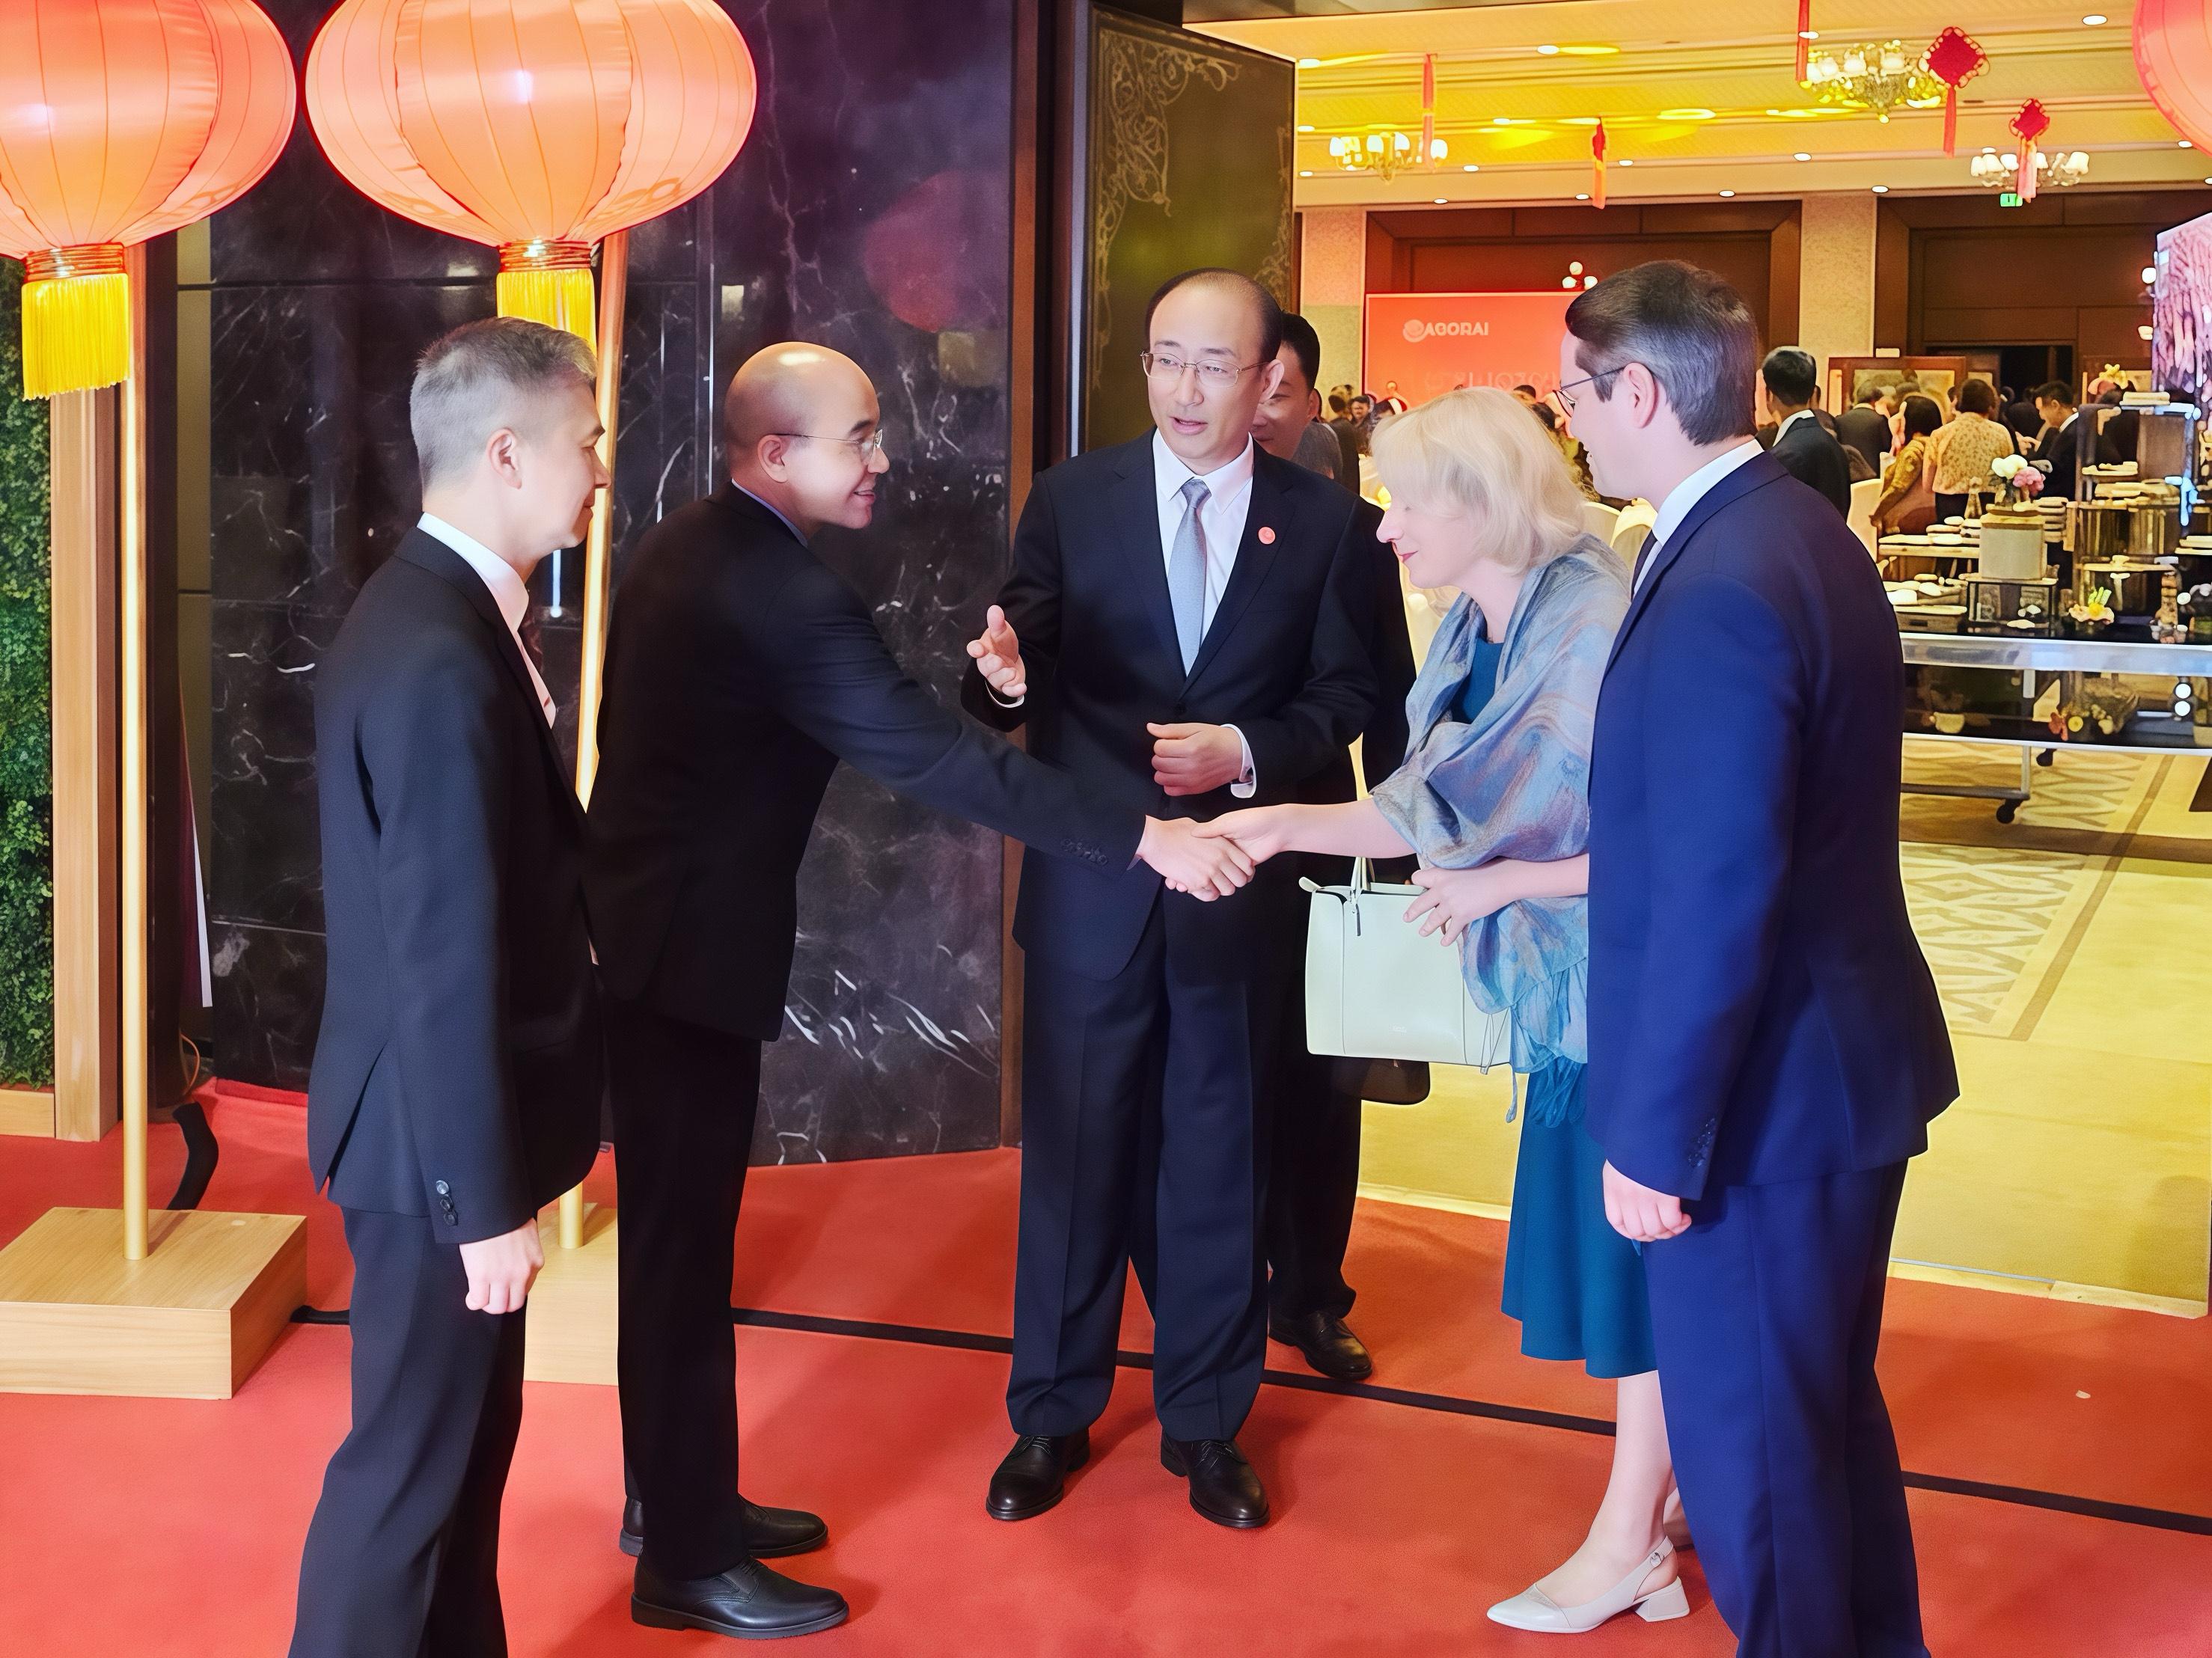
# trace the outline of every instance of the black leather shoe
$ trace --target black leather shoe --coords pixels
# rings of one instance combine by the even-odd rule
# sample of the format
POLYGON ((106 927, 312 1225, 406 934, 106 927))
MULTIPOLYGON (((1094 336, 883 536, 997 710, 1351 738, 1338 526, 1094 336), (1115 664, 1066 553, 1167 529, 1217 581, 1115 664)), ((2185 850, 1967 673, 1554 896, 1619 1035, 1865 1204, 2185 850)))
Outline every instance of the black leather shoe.
MULTIPOLYGON (((761 1507, 746 1501, 744 1514, 744 1537, 748 1553, 757 1559, 779 1558, 806 1552, 821 1546, 827 1540, 826 1525, 818 1516, 803 1510, 761 1507)), ((631 1558, 639 1558, 643 1548, 643 1503, 633 1499, 626 1501, 617 1543, 622 1552, 631 1558)))
POLYGON ((1362 1381, 1372 1375, 1374 1363, 1368 1350, 1341 1318, 1321 1311, 1288 1319, 1271 1319, 1268 1333, 1273 1339, 1298 1348, 1310 1368, 1322 1376, 1346 1381, 1362 1381))
POLYGON ((1233 1440, 1177 1441, 1164 1435, 1161 1442, 1161 1462, 1171 1473, 1188 1479, 1190 1505, 1203 1516, 1220 1525, 1236 1528, 1254 1528, 1265 1525, 1269 1516, 1268 1501, 1261 1481, 1233 1440))
POLYGON ((672 1630, 697 1629, 743 1639, 769 1639, 818 1632, 843 1623, 849 1613, 846 1600, 834 1590, 796 1582, 756 1561, 747 1560, 713 1577, 687 1580, 662 1579, 641 1559, 635 1570, 630 1608, 634 1622, 644 1626, 672 1630))
POLYGON ((1010 1521, 1023 1520, 1045 1512, 1062 1499, 1066 1475, 1084 1466, 1089 1455, 1087 1428, 1066 1436, 1027 1435, 1020 1436, 993 1474, 987 1499, 987 1511, 995 1519, 1010 1521))

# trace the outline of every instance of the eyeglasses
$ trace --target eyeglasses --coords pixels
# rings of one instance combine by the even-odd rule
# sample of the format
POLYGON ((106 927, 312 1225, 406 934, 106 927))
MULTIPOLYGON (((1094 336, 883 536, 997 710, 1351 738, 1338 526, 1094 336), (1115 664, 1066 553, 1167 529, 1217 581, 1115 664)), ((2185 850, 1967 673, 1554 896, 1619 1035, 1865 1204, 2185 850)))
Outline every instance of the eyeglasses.
POLYGON ((1180 378, 1187 367, 1193 369, 1202 385, 1212 389, 1224 389, 1259 365, 1235 365, 1214 361, 1192 363, 1164 353, 1147 351, 1139 354, 1139 361, 1147 375, 1154 379, 1173 380, 1180 378))
POLYGON ((820 434, 780 432, 767 434, 788 439, 840 443, 854 449, 861 463, 866 464, 874 458, 885 453, 884 434, 880 430, 865 438, 834 437, 820 434))
POLYGON ((1567 413, 1571 416, 1576 406, 1576 400, 1569 395, 1576 387, 1594 383, 1608 378, 1621 372, 1629 365, 1624 363, 1613 369, 1603 371, 1564 385, 1556 389, 1555 395, 1567 413))

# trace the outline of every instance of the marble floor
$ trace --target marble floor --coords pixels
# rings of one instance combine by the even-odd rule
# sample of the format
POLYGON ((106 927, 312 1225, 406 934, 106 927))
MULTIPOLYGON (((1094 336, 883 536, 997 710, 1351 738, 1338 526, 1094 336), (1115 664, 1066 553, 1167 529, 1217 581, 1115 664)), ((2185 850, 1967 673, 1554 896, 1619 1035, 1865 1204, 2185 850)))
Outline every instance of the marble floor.
MULTIPOLYGON (((1895 1245, 1899 1272, 2018 1291, 2203 1315, 2212 1240, 2212 814, 2189 811, 2206 764, 2191 756, 2142 756, 2062 749, 2010 825, 1996 823, 1990 803, 1912 793, 1903 798, 1901 859, 1916 925, 1938 981, 1959 1057, 1963 1096, 1934 1127, 1930 1152, 1914 1164, 1895 1245)), ((1418 1107, 1368 1106, 1362 1189, 1371 1197, 1495 1214, 1510 1202, 1516 1129, 1505 1122, 1505 1078, 1440 1069, 1431 1100, 1418 1107)), ((2002 785, 2018 779, 2016 751, 1915 739, 1906 744, 1909 780, 2002 785)))

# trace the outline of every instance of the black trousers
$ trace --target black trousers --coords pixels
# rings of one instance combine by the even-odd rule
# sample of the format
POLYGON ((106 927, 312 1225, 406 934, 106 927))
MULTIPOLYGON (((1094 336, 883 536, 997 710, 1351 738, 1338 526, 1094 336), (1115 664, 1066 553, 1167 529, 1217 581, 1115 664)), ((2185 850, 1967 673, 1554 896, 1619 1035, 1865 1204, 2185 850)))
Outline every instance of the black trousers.
POLYGON ((1276 1078, 1268 1102, 1272 1142, 1267 1210, 1269 1310, 1275 1318, 1289 1320, 1319 1313, 1342 1319, 1357 1299, 1342 1272, 1356 1206, 1361 1140, 1362 1101, 1336 1085, 1337 1060, 1307 1051, 1303 976, 1289 984, 1276 1078))
POLYGON ((668 1017, 641 1005, 609 998, 605 1006, 620 1225, 618 1351, 619 1397, 629 1491, 646 1505, 646 1556, 658 1572, 679 1580, 714 1576, 746 1558, 738 1477, 734 1335, 730 1315, 733 1243, 757 1107, 762 1044, 668 1017))
POLYGON ((1279 962, 1258 961, 1249 979, 1219 983, 1179 970, 1172 912, 1192 901, 1168 896, 1157 908, 1128 966, 1109 981, 1086 979, 1032 954, 1026 958, 1022 1193, 1009 1413, 1017 1433, 1067 1434, 1097 1419, 1111 1390, 1126 1276, 1133 1263, 1155 1315, 1154 1396, 1162 1427, 1179 1439, 1234 1437, 1257 1394, 1265 1350, 1263 1229, 1266 1124, 1261 1110, 1276 1054, 1282 1003, 1279 962))
POLYGON ((507 1650, 496 1575, 501 1501, 521 1419, 526 1312, 494 1315, 466 1309, 466 1280, 457 1248, 435 1238, 426 1218, 346 1209, 343 1221, 356 1272, 350 1304, 352 1427, 331 1460, 303 1551, 291 1658, 501 1658, 507 1650))

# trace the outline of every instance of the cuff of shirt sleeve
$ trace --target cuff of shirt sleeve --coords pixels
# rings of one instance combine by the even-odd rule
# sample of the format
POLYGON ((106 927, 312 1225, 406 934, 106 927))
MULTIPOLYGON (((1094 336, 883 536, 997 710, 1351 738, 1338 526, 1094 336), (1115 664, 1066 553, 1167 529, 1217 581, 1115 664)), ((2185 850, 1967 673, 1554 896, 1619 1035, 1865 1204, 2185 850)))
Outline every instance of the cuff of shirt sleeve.
POLYGON ((986 680, 985 684, 987 691, 994 703, 1002 708, 1010 709, 1022 707, 1025 701, 1025 696, 1009 699, 1001 695, 995 686, 986 680))
POLYGON ((1240 776, 1230 786, 1232 797, 1239 799, 1250 799, 1256 793, 1257 781, 1254 759, 1250 745, 1239 727, 1234 725, 1226 725, 1224 728, 1237 734, 1239 738, 1242 756, 1240 776))

